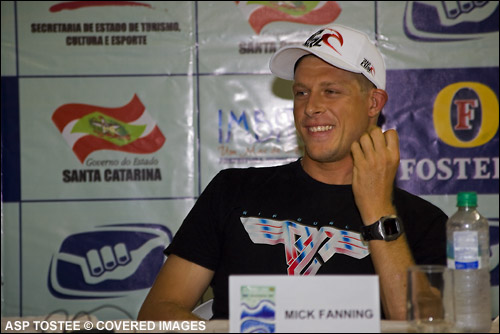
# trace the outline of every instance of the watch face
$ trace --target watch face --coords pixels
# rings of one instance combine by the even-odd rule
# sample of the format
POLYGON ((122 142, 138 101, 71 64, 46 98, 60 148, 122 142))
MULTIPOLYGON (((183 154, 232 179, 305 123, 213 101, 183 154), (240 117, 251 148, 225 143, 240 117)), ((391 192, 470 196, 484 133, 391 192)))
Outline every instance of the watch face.
POLYGON ((392 241, 397 239, 403 232, 403 226, 401 222, 396 215, 382 217, 379 221, 371 225, 362 227, 362 238, 367 241, 374 240, 379 240, 392 241))
POLYGON ((385 219, 382 224, 383 224, 383 229, 385 233, 386 237, 387 235, 391 236, 390 235, 398 234, 399 232, 398 224, 397 223, 396 218, 388 218, 390 219, 385 219))

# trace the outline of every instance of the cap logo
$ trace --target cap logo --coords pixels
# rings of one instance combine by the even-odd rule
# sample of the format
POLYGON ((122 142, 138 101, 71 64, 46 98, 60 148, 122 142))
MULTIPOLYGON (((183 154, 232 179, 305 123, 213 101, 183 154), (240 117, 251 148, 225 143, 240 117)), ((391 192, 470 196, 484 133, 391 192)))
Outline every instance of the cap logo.
POLYGON ((339 41, 341 47, 343 44, 343 37, 338 31, 331 29, 326 28, 328 29, 324 29, 320 30, 311 36, 304 44, 305 47, 322 46, 321 42, 322 42, 327 45, 340 55, 342 54, 339 51, 335 49, 335 47, 330 44, 329 40, 331 37, 339 41), (322 33, 326 30, 328 30, 334 32, 332 33, 322 33))
POLYGON ((365 57, 360 64, 361 68, 362 67, 373 76, 375 76, 375 70, 370 61, 368 61, 365 57))

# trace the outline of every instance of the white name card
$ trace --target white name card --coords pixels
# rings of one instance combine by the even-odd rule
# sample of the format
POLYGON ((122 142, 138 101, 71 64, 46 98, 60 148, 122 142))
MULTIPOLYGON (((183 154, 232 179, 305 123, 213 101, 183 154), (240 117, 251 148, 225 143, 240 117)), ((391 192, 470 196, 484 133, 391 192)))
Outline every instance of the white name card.
POLYGON ((334 275, 302 276, 270 275, 229 276, 229 310, 230 332, 242 333, 249 332, 275 333, 286 332, 333 332, 343 333, 380 332, 380 304, 378 275, 350 275, 346 276, 334 275))

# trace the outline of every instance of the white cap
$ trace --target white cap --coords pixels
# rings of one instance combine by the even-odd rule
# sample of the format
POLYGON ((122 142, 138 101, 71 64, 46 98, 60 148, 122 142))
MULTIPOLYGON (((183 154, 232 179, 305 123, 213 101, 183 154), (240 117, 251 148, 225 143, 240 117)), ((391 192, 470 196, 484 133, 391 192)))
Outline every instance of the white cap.
POLYGON ((278 50, 272 57, 270 61, 270 69, 272 73, 281 78, 288 80, 293 80, 294 76, 294 67, 298 59, 307 54, 313 54, 330 64, 341 69, 352 72, 362 74, 378 88, 385 89, 386 83, 386 73, 384 61, 381 54, 365 33, 340 25, 333 25, 323 28, 315 33, 301 46, 286 46, 278 50))

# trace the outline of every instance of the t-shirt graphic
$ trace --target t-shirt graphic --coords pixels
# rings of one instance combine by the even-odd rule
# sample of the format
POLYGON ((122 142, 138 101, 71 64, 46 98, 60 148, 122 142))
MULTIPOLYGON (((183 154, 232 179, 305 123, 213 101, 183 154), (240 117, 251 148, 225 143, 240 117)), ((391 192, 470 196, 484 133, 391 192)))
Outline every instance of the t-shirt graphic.
POLYGON ((251 240, 257 244, 266 244, 271 245, 284 244, 286 259, 288 267, 287 271, 289 275, 315 275, 323 263, 327 261, 336 253, 340 253, 353 257, 357 259, 361 259, 369 255, 368 247, 361 241, 360 233, 349 231, 341 230, 328 226, 324 226, 318 229, 314 227, 306 226, 300 224, 296 222, 285 220, 281 221, 257 217, 239 217, 251 240))

